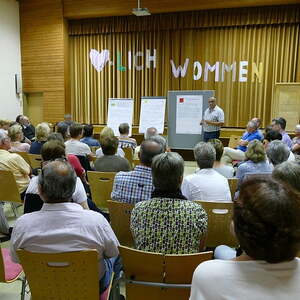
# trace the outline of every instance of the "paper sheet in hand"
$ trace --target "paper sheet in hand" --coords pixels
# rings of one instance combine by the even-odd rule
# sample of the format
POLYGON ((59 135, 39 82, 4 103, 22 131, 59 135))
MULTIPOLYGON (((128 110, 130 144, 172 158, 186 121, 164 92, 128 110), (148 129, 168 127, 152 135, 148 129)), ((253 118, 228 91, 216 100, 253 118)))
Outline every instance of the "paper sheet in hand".
POLYGON ((145 133, 147 129, 147 128, 154 127, 158 130, 158 133, 162 134, 164 129, 165 112, 166 100, 167 99, 161 98, 162 99, 154 98, 142 98, 141 101, 141 109, 140 118, 139 129, 139 133, 145 133))
POLYGON ((202 130, 202 126, 200 124, 201 119, 202 121, 202 117, 203 95, 185 95, 187 96, 181 95, 183 96, 177 96, 176 111, 176 134, 201 134, 202 130))
POLYGON ((116 99, 111 99, 113 98, 109 99, 108 110, 108 115, 107 126, 111 127, 113 130, 115 135, 120 136, 118 128, 121 123, 128 123, 130 127, 130 131, 129 135, 131 135, 132 129, 133 111, 134 103, 133 99, 122 98, 116 99))

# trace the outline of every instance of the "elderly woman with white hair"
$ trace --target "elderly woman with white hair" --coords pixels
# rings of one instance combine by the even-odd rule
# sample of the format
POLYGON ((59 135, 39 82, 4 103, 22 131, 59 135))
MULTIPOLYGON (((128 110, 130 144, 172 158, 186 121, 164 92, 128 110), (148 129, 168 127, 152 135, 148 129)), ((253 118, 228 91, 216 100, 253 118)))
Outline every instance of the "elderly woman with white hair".
POLYGON ((296 124, 295 131, 295 136, 292 141, 293 143, 292 148, 292 152, 294 152, 296 154, 300 155, 300 124, 298 124, 297 126, 296 124))
POLYGON ((290 151, 287 145, 281 141, 277 140, 275 140, 270 143, 269 143, 266 153, 270 163, 274 166, 278 165, 288 160, 288 159, 290 155, 290 151))
POLYGON ((43 123, 38 124, 35 129, 35 133, 36 139, 31 145, 30 148, 29 153, 34 154, 39 154, 41 153, 41 149, 44 143, 46 143, 48 135, 49 135, 51 130, 50 129, 49 125, 47 123, 43 122, 43 123))
POLYGON ((14 125, 8 128, 8 136, 11 140, 11 147, 9 150, 9 152, 28 152, 30 147, 30 145, 26 143, 24 143, 20 142, 24 139, 24 136, 22 128, 20 125, 14 125))

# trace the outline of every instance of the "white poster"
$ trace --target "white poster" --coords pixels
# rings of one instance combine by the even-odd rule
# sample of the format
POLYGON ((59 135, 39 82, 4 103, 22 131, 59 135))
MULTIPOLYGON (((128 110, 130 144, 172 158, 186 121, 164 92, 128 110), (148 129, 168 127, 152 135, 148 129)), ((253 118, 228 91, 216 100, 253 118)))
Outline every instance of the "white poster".
POLYGON ((139 133, 145 133, 147 129, 151 127, 155 127, 158 131, 158 133, 162 134, 164 130, 165 113, 166 99, 162 98, 161 99, 155 98, 142 98, 141 101, 140 124, 139 122, 139 133))
POLYGON ((202 120, 203 95, 185 95, 187 96, 181 95, 183 96, 177 96, 176 111, 176 134, 202 134, 202 127, 199 122, 202 120))
POLYGON ((134 107, 134 103, 133 99, 127 98, 119 98, 115 99, 111 98, 109 99, 108 110, 108 115, 107 126, 112 128, 116 136, 120 136, 118 128, 120 124, 123 123, 128 123, 130 127, 130 131, 129 135, 131 135, 132 130, 133 112, 134 107))

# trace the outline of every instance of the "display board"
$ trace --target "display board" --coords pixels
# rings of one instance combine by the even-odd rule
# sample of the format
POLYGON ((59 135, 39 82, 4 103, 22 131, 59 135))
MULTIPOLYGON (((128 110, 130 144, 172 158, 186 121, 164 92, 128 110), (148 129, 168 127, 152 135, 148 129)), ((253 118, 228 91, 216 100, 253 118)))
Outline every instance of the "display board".
POLYGON ((200 124, 205 111, 208 107, 208 98, 214 96, 214 91, 210 90, 203 91, 199 90, 194 91, 168 91, 168 147, 175 149, 193 149, 198 142, 203 140, 203 132, 202 127, 200 124))
POLYGON ((300 112, 300 83, 276 83, 274 87, 272 111, 272 119, 275 118, 281 117, 286 118, 287 122, 286 131, 294 131, 296 125, 299 124, 300 112))
POLYGON ((132 129, 133 114, 134 106, 134 100, 130 98, 111 98, 109 99, 108 108, 108 115, 107 126, 113 129, 115 135, 118 136, 120 135, 118 129, 120 124, 123 123, 128 123, 130 127, 130 130, 129 135, 131 135, 132 129))
POLYGON ((139 121, 139 133, 145 133, 148 127, 155 127, 158 131, 159 134, 162 134, 164 130, 165 114, 166 98, 162 97, 142 97, 141 100, 140 123, 139 121))

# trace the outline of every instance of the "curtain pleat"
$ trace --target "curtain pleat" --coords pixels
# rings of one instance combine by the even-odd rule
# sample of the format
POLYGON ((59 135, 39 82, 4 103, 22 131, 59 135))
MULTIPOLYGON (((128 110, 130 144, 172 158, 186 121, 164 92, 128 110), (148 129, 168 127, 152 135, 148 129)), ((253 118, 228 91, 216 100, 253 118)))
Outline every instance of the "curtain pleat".
POLYGON ((70 21, 70 64, 72 113, 77 121, 104 125, 107 121, 107 104, 109 98, 126 97, 135 98, 134 115, 134 125, 139 124, 140 100, 141 96, 167 96, 168 90, 214 90, 219 104, 225 111, 225 127, 244 127, 248 120, 254 116, 262 118, 264 126, 270 122, 273 90, 275 82, 296 82, 299 75, 300 40, 300 20, 299 5, 294 7, 243 9, 206 12, 197 12, 166 15, 165 25, 160 28, 155 26, 164 22, 163 15, 151 16, 152 23, 139 18, 124 17, 70 21), (225 72, 224 82, 215 82, 215 72, 209 72, 207 83, 203 78, 206 61, 213 66, 217 61, 221 62, 219 75, 221 79, 222 61, 229 66, 236 61, 236 81, 232 80, 232 72, 225 72), (100 52, 104 49, 110 49, 110 58, 114 65, 107 64, 101 72, 97 72, 90 62, 89 55, 91 48, 100 52), (189 63, 187 72, 184 78, 174 78, 170 62, 171 58, 176 66, 183 65, 188 57, 189 63), (133 66, 129 69, 128 51, 135 53, 139 51, 143 52, 143 56, 138 58, 138 64, 143 66, 143 70, 137 71, 133 66), (248 61, 248 82, 239 82, 239 61, 248 61), (151 68, 146 68, 146 52, 148 48, 153 56, 153 49, 156 49, 156 69, 151 62, 151 68), (194 61, 199 61, 203 69, 201 79, 193 80, 194 61), (261 82, 255 77, 252 83, 253 63, 263 68, 261 82), (118 71, 117 65, 118 61, 123 69, 118 71))

